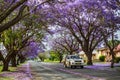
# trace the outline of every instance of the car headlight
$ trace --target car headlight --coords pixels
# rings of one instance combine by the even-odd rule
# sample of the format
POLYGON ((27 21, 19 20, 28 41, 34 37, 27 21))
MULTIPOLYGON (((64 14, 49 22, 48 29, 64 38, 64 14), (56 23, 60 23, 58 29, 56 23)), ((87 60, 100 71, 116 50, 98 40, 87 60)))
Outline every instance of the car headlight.
POLYGON ((69 61, 72 63, 75 63, 75 61, 73 60, 69 61))
POLYGON ((82 63, 84 63, 84 60, 81 60, 82 63))

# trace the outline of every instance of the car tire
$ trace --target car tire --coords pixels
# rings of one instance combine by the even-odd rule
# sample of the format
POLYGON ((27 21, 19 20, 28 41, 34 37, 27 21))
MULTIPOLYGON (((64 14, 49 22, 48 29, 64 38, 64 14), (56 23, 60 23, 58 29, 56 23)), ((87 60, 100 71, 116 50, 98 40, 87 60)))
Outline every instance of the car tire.
POLYGON ((67 68, 66 64, 64 64, 64 68, 67 68))
POLYGON ((74 66, 70 66, 71 70, 73 67, 74 66))
POLYGON ((85 66, 81 66, 82 70, 84 67, 85 66))

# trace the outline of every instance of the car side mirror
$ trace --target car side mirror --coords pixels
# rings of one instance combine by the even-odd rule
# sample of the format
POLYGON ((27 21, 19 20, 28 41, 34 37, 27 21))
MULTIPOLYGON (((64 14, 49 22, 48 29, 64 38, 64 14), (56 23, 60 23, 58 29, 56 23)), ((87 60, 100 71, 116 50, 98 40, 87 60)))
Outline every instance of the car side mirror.
POLYGON ((69 59, 69 57, 66 58, 69 59))

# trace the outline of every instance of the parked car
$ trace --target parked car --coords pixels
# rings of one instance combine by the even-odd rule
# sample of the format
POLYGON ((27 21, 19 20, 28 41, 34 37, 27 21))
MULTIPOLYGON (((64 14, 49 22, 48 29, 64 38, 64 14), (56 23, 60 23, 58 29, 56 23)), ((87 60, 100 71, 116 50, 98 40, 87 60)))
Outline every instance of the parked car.
POLYGON ((67 55, 64 59, 63 64, 66 69, 67 67, 74 68, 79 67, 83 68, 84 66, 84 62, 83 58, 77 55, 67 55))

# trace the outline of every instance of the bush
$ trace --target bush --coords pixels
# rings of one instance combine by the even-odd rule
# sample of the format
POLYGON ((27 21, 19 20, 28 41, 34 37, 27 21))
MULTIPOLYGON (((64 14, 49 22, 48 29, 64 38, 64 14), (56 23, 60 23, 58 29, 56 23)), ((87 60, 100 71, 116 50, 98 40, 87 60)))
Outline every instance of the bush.
POLYGON ((39 53, 38 57, 42 60, 40 61, 45 61, 43 60, 47 58, 45 54, 46 53, 39 53))
POLYGON ((119 63, 120 59, 120 57, 116 57, 115 60, 116 63, 119 63))
POLYGON ((59 61, 60 60, 59 57, 60 54, 58 52, 54 51, 50 51, 50 56, 49 60, 54 61, 59 61))
POLYGON ((105 60, 105 56, 101 55, 99 58, 100 61, 104 62, 105 60))

